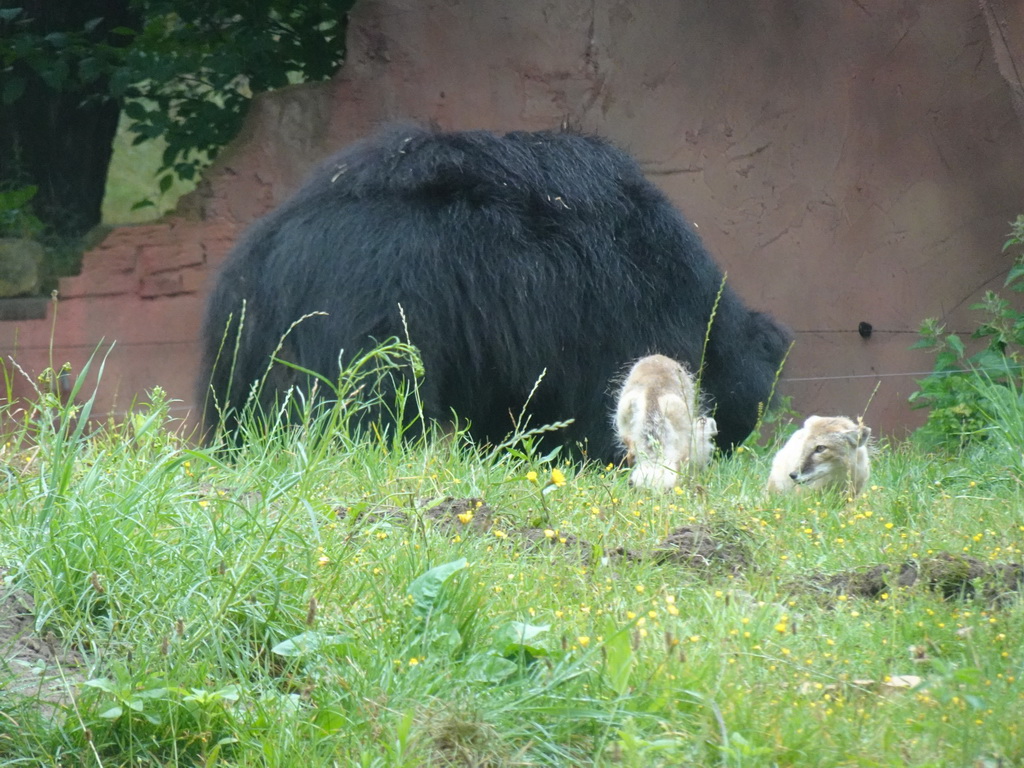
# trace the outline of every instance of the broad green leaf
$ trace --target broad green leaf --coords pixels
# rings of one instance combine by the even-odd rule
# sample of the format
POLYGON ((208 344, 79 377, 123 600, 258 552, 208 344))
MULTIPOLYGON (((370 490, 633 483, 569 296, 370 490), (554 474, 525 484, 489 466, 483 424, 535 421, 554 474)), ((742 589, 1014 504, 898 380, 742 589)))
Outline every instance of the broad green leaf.
POLYGON ((35 185, 29 185, 15 189, 4 191, 0 191, 0 210, 16 210, 23 207, 35 196, 39 188, 35 185))
POLYGON ((147 111, 144 105, 138 101, 128 101, 125 105, 123 109, 124 114, 129 118, 136 121, 144 121, 147 117, 147 111))
POLYGON ((444 585, 450 577, 459 571, 467 567, 468 563, 464 557, 454 561, 437 566, 429 570, 415 579, 410 586, 409 593, 414 601, 413 609, 415 614, 424 619, 433 611, 444 585))
POLYGON ((99 714, 100 718, 111 720, 114 720, 120 717, 123 713, 122 707, 118 706, 114 706, 99 714))
POLYGON ((947 344, 956 352, 958 356, 963 356, 965 352, 965 348, 959 336, 955 334, 949 334, 946 338, 947 344))
POLYGON ((216 693, 220 699, 233 702, 238 700, 240 696, 239 690, 237 685, 231 684, 217 691, 216 693))
POLYGON ((99 57, 85 57, 78 62, 78 71, 79 77, 82 81, 87 83, 92 82, 99 78, 104 72, 104 63, 99 57))
POLYGON ((105 692, 113 694, 115 691, 114 683, 108 679, 104 678, 97 678, 85 681, 84 680, 83 685, 101 690, 105 692))
POLYGON ((313 718, 314 724, 326 733, 331 734, 342 731, 349 727, 350 721, 341 710, 333 708, 319 708, 313 718))
POLYGON ((980 685, 985 677, 980 669, 973 667, 965 667, 953 670, 951 676, 953 680, 959 683, 967 685, 980 685))
POLYGON ((606 677, 611 688, 620 696, 624 694, 628 687, 634 660, 634 656, 629 632, 621 630, 613 633, 605 642, 606 658, 606 677))
POLYGON ((164 687, 155 688, 142 690, 135 693, 135 697, 142 699, 154 699, 165 698, 169 691, 169 688, 164 687))
POLYGON ((971 362, 974 367, 984 370, 990 374, 998 372, 1007 368, 1007 360, 1003 355, 994 350, 987 349, 980 352, 971 358, 971 362))
POLYGON ((68 46, 70 38, 67 33, 56 31, 45 35, 43 39, 56 48, 63 48, 68 46))
POLYGON ((547 464, 554 461, 559 453, 561 452, 563 446, 559 445, 553 448, 549 453, 543 456, 538 459, 538 463, 543 464, 547 464))
POLYGON ((155 207, 155 203, 151 199, 146 198, 138 201, 133 204, 130 209, 132 211, 138 210, 147 207, 155 207))
POLYGON ((343 649, 351 644, 351 638, 344 635, 328 635, 315 631, 307 631, 279 643, 271 649, 272 653, 286 657, 296 657, 308 654, 323 649, 343 649))
POLYGON ((240 698, 237 686, 233 684, 215 691, 207 691, 203 689, 192 688, 190 694, 183 697, 183 701, 192 702, 203 705, 213 702, 228 701, 236 701, 240 698))
POLYGON ((436 653, 451 654, 463 640, 454 617, 448 613, 433 613, 430 619, 429 627, 424 638, 429 649, 436 653))
POLYGON ((1024 276, 1024 263, 1018 261, 1011 268, 1005 281, 1004 285, 1009 286, 1018 291, 1024 291, 1024 283, 1018 283, 1017 281, 1024 276))
POLYGON ((408 741, 415 718, 414 711, 410 709, 403 714, 402 718, 396 726, 396 735, 399 742, 404 745, 408 741))
POLYGON ((547 650, 538 644, 531 642, 536 638, 550 629, 550 625, 533 625, 516 621, 512 621, 501 627, 495 635, 495 647, 504 656, 525 652, 535 656, 542 656, 547 655, 547 650))
POLYGON ((934 367, 936 371, 949 371, 957 369, 958 355, 950 350, 943 350, 937 353, 934 367))
POLYGON ((484 653, 475 655, 468 660, 464 667, 463 678, 466 682, 475 683, 499 683, 515 673, 519 669, 519 665, 503 656, 497 651, 491 650, 484 653))

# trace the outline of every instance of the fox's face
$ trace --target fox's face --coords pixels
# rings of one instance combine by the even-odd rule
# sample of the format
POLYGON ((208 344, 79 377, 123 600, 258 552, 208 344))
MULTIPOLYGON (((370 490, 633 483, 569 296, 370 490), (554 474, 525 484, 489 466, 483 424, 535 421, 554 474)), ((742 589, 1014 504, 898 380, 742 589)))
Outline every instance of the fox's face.
POLYGON ((812 428, 806 438, 799 468, 790 473, 790 478, 798 484, 811 486, 845 480, 848 476, 856 460, 856 451, 867 443, 871 431, 866 426, 851 430, 818 432, 812 428))
POLYGON ((718 432, 716 420, 709 416, 701 416, 694 421, 691 439, 691 447, 689 460, 691 464, 697 467, 705 466, 710 462, 715 450, 714 439, 718 432))

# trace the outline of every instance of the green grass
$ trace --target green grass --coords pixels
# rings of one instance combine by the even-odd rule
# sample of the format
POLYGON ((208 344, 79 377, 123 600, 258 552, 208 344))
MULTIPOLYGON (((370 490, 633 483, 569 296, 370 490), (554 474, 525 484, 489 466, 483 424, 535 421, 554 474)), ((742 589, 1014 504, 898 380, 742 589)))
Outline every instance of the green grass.
POLYGON ((126 130, 127 119, 123 115, 114 142, 114 149, 108 172, 107 184, 102 207, 102 220, 105 225, 113 226, 141 223, 154 220, 174 209, 179 198, 195 188, 196 182, 185 182, 177 179, 165 193, 160 192, 157 171, 160 166, 161 155, 166 145, 162 138, 137 145, 132 144, 133 136, 126 130), (154 204, 136 208, 136 204, 147 199, 154 204))
POLYGON ((87 661, 52 720, 40 702, 5 688, 0 664, 0 764, 116 766, 434 766, 591 765, 652 766, 995 766, 1024 762, 1021 724, 1024 611, 1015 594, 946 598, 926 584, 887 589, 873 598, 824 592, 820 579, 863 566, 924 562, 941 551, 987 563, 1021 561, 1024 497, 1019 471, 1021 446, 999 443, 953 459, 880 444, 870 490, 856 500, 764 497, 771 449, 751 446, 713 464, 694 485, 664 496, 631 489, 618 468, 542 462, 522 445, 488 454, 447 438, 402 444, 350 435, 337 412, 330 441, 304 430, 256 441, 231 463, 176 436, 160 392, 128 423, 93 429, 48 395, 22 419, 31 440, 6 445, 0 482, 0 565, 8 568, 4 583, 32 593, 38 632, 82 653, 87 661), (617 546, 647 553, 677 527, 702 525, 748 558, 738 570, 713 562, 708 567, 613 556, 617 546), (491 528, 436 522, 423 511, 446 497, 481 499, 496 517, 491 528), (518 531, 534 522, 551 532, 539 547, 529 547, 518 531), (582 552, 555 544, 569 534, 590 543, 582 552))

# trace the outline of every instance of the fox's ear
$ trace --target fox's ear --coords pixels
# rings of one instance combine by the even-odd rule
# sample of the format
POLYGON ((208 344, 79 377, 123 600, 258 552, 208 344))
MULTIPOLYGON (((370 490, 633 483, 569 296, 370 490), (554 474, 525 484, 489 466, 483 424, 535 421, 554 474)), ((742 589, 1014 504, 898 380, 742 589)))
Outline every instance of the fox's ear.
POLYGON ((860 434, 859 439, 857 443, 858 447, 867 445, 869 439, 871 435, 871 430, 868 426, 861 425, 859 429, 860 434))
POLYGON ((637 407, 635 399, 631 398, 624 404, 620 403, 619 407, 621 410, 616 415, 617 420, 621 419, 631 423, 634 420, 637 407))
POLYGON ((850 430, 839 433, 843 440, 849 443, 850 447, 857 448, 861 443, 861 433, 860 429, 853 429, 855 430, 850 430))

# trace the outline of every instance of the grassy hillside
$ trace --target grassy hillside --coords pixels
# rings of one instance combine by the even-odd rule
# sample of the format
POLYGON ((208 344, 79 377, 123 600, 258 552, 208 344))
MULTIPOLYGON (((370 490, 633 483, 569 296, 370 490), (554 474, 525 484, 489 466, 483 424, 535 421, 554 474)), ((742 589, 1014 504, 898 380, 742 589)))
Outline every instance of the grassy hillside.
POLYGON ((192 448, 175 434, 160 392, 128 425, 94 428, 48 396, 21 418, 33 440, 5 446, 0 511, 1 591, 19 596, 21 640, 0 640, 20 654, 0 668, 0 764, 123 766, 522 766, 997 766, 1024 762, 1021 720, 1024 611, 1018 596, 1024 536, 1021 446, 994 440, 971 455, 945 457, 879 444, 870 488, 859 498, 765 498, 771 450, 748 446, 666 496, 635 490, 618 468, 539 460, 528 437, 499 450, 471 449, 461 438, 402 443, 350 434, 345 407, 333 411, 327 441, 308 428, 254 440, 235 457, 192 448))

